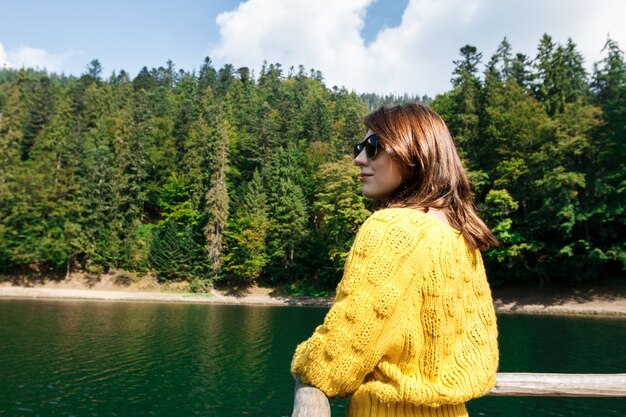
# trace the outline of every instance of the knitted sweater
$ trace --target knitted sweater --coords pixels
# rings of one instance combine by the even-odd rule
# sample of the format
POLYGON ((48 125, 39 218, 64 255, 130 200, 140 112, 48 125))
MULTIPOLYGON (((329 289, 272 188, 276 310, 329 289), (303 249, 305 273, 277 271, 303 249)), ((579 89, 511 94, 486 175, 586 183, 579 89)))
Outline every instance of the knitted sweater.
POLYGON ((385 208, 375 212, 361 225, 346 259, 343 278, 338 285, 333 305, 311 337, 297 346, 291 364, 291 372, 300 377, 301 381, 316 387, 330 397, 351 395, 348 416, 467 416, 465 401, 486 394, 494 387, 499 360, 496 315, 480 252, 470 247, 460 233, 446 224, 420 211, 409 208, 385 208))

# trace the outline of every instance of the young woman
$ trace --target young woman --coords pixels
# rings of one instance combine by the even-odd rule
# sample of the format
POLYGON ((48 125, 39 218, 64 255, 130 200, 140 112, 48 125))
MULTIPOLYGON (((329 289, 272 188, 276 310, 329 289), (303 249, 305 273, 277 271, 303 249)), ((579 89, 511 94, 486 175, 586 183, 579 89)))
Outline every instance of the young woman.
POLYGON ((355 164, 359 166, 363 195, 375 200, 376 211, 361 225, 346 260, 344 273, 331 309, 311 337, 296 347, 290 370, 298 382, 320 390, 328 397, 350 397, 348 417, 385 416, 438 416, 453 417, 468 416, 465 404, 468 400, 484 395, 494 387, 499 361, 496 315, 480 252, 498 244, 496 239, 474 211, 469 183, 449 131, 441 117, 428 107, 415 103, 404 103, 392 107, 382 106, 363 118, 368 129, 364 141, 355 146, 355 164))

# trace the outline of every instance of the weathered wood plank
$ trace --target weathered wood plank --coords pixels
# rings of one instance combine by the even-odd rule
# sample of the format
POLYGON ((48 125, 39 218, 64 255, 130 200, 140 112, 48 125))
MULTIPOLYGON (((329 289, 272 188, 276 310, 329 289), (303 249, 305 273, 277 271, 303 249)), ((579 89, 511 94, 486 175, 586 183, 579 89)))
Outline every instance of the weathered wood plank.
POLYGON ((325 394, 320 390, 310 385, 304 384, 298 379, 296 383, 294 395, 294 407, 292 417, 330 417, 331 415, 329 401, 325 394))
MULTIPOLYGON (((620 374, 579 374, 557 373, 497 373, 495 386, 486 396, 538 396, 561 397, 626 397, 626 373, 620 374)), ((294 409, 291 417, 331 417, 328 399, 323 392, 312 386, 305 384, 298 380, 294 392, 294 409)))
POLYGON ((486 395, 495 396, 523 396, 590 397, 626 397, 626 374, 580 374, 558 373, 498 373, 496 377, 496 386, 486 395))

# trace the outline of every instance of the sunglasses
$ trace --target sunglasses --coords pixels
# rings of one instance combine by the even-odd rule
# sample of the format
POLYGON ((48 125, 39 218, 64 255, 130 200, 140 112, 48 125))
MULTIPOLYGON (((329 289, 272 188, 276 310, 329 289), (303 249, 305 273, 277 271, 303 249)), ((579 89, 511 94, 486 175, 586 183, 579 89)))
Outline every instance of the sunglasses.
POLYGON ((378 136, 374 133, 366 138, 364 141, 354 146, 354 157, 356 158, 361 152, 365 148, 367 158, 372 159, 376 156, 378 148, 378 136))

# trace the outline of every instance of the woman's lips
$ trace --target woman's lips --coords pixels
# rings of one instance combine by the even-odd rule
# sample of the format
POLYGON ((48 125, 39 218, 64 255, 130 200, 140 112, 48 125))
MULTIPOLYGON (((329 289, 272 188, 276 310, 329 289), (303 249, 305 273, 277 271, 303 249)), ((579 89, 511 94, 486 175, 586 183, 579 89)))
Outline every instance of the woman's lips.
POLYGON ((373 176, 370 174, 362 174, 361 173, 360 178, 361 181, 367 178, 373 176))

